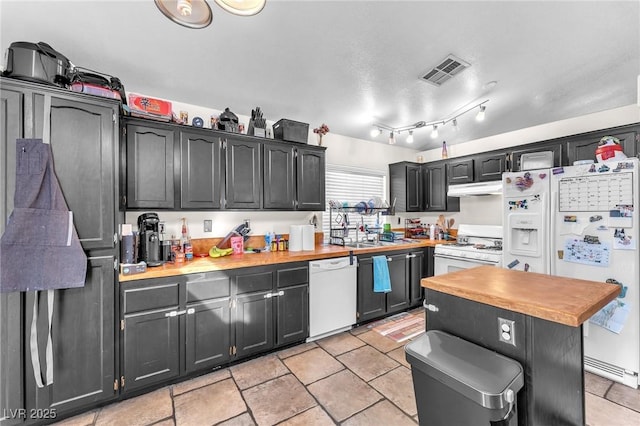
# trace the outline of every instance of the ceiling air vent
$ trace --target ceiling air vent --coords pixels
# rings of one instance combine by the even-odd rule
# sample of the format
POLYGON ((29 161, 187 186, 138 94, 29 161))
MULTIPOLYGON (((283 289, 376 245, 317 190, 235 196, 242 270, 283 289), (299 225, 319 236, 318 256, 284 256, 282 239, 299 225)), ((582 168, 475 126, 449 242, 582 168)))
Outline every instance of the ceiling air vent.
POLYGON ((450 79, 454 76, 470 66, 470 64, 453 55, 449 55, 438 65, 422 76, 423 80, 434 85, 439 86, 450 79))

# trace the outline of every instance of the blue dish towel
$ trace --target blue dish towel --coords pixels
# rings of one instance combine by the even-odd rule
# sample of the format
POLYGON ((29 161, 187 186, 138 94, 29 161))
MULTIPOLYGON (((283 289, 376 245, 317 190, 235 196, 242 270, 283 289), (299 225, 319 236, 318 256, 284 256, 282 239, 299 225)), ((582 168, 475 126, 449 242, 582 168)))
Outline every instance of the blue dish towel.
POLYGON ((389 274, 387 256, 373 256, 373 282, 374 280, 373 291, 376 292, 381 292, 385 293, 391 291, 390 275, 389 274))

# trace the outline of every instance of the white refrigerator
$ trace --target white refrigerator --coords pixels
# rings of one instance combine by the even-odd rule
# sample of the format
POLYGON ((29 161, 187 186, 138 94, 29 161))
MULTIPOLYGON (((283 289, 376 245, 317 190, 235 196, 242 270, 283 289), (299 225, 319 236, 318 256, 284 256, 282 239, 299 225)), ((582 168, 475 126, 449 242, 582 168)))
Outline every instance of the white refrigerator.
POLYGON ((622 286, 619 297, 593 316, 583 327, 586 370, 635 388, 639 386, 638 375, 640 368, 640 291, 639 220, 634 208, 639 197, 638 188, 640 184, 638 159, 631 158, 618 161, 503 174, 504 217, 503 266, 512 268, 594 281, 609 282, 622 286))

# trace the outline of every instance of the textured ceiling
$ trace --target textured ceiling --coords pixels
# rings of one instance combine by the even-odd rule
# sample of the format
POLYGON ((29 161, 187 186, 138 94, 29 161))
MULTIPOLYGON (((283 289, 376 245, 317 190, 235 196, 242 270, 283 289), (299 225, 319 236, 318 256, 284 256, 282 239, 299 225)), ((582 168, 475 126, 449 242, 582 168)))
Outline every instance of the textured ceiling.
POLYGON ((194 31, 172 23, 161 14, 151 0, 105 1, 60 1, 0 0, 0 48, 3 52, 13 41, 45 41, 67 56, 74 64, 118 76, 128 90, 183 102, 249 115, 252 108, 260 106, 268 120, 286 118, 310 123, 312 128, 326 122, 333 133, 387 144, 387 134, 374 139, 368 134, 374 121, 398 128, 421 120, 428 122, 446 119, 472 104, 488 99, 486 121, 476 124, 473 111, 458 118, 459 130, 455 133, 450 125, 441 127, 438 139, 432 139, 428 128, 415 131, 415 142, 408 146, 403 133, 396 144, 422 150, 438 147, 443 141, 453 144, 549 122, 637 103, 637 79, 640 74, 640 7, 638 1, 494 1, 268 1, 264 11, 253 17, 234 17, 209 0, 214 15, 211 27, 194 31), (451 53, 472 65, 439 88, 419 80, 421 76, 451 53), (486 88, 490 81, 498 81, 494 88, 486 88))

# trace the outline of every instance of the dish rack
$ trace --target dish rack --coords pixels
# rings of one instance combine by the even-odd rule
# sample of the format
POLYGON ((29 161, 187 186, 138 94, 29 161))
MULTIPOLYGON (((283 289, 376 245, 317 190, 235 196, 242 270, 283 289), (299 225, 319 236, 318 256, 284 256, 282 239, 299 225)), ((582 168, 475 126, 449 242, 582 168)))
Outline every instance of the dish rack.
POLYGON ((362 223, 352 223, 348 216, 351 214, 356 214, 360 216, 389 215, 394 215, 394 207, 368 207, 364 208, 361 206, 339 206, 330 204, 329 215, 330 230, 329 231, 329 244, 343 246, 345 246, 346 242, 351 239, 350 235, 351 231, 356 231, 356 241, 358 238, 358 232, 363 232, 363 235, 377 234, 380 241, 393 241, 394 233, 381 233, 382 227, 366 225, 362 223), (385 234, 389 234, 391 239, 389 240, 382 238, 390 238, 385 234), (340 222, 340 226, 335 225, 340 222))

